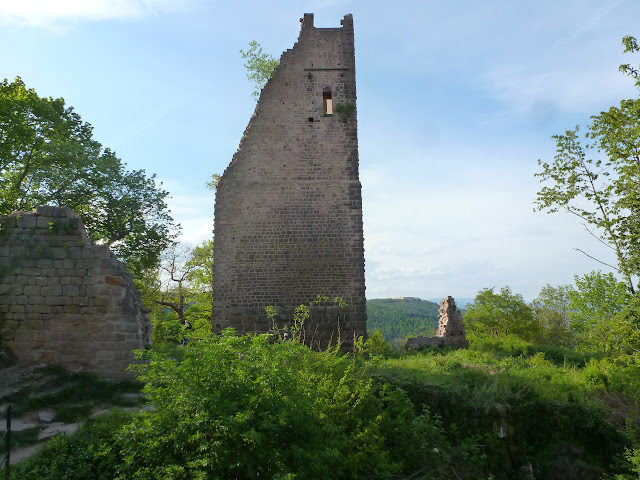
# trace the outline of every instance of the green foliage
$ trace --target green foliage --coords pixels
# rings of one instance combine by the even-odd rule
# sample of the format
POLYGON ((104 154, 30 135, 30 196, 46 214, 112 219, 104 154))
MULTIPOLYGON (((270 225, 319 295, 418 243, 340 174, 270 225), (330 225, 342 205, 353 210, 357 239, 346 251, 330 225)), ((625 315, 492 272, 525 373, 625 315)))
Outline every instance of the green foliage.
POLYGON ((548 284, 542 288, 537 298, 533 301, 532 306, 535 319, 541 329, 541 334, 540 343, 544 343, 552 346, 561 347, 569 347, 574 346, 575 341, 571 327, 571 320, 570 316, 571 312, 571 297, 572 287, 567 285, 554 287, 548 284))
POLYGON ((211 176, 211 180, 205 183, 205 186, 210 190, 215 192, 217 189, 218 183, 219 183, 221 179, 221 175, 217 174, 212 174, 211 176))
POLYGON ((614 277, 612 273, 604 274, 598 270, 581 276, 575 276, 575 289, 569 290, 571 327, 577 342, 576 347, 581 350, 611 350, 611 334, 616 332, 613 326, 616 322, 616 316, 631 302, 631 294, 627 286, 614 277))
MULTIPOLYGON (((626 448, 631 444, 624 430, 609 421, 612 416, 629 415, 629 409, 638 413, 637 404, 622 401, 621 395, 630 394, 637 399, 639 382, 623 387, 624 377, 638 374, 624 365, 605 360, 607 385, 600 381, 593 382, 594 375, 603 374, 602 361, 569 362, 557 357, 552 363, 541 350, 552 347, 530 345, 515 336, 494 339, 483 340, 482 344, 473 343, 471 350, 458 350, 442 353, 431 352, 381 361, 371 365, 375 373, 402 387, 414 404, 427 404, 442 417, 444 425, 458 425, 448 434, 453 443, 462 432, 467 438, 481 435, 483 448, 476 454, 485 456, 483 476, 460 476, 460 478, 519 478, 518 467, 531 463, 536 478, 548 478, 549 467, 558 462, 573 463, 572 468, 587 468, 600 476, 607 471, 612 474, 628 471, 629 467, 620 464, 626 448), (569 445, 583 453, 585 462, 564 459, 562 452, 563 445, 569 445), (614 411, 612 405, 624 407, 621 413, 614 411), (520 354, 527 347, 531 348, 527 354, 520 354)), ((565 349, 566 356, 574 353, 565 349)), ((562 349, 555 349, 557 356, 562 349)))
POLYGON ((494 293, 494 288, 487 288, 480 290, 473 303, 468 306, 464 316, 465 329, 471 337, 480 337, 499 338, 509 335, 515 335, 525 340, 532 340, 538 338, 540 334, 540 327, 533 314, 531 307, 526 304, 522 295, 513 293, 508 286, 501 288, 500 293, 494 293))
MULTIPOLYGON (((640 48, 635 38, 631 36, 626 36, 622 38, 622 42, 624 47, 624 53, 635 52, 640 52, 640 48)), ((620 71, 630 76, 636 80, 636 86, 640 88, 640 70, 634 68, 629 65, 631 64, 624 64, 619 67, 620 71)))
POLYGON ((434 302, 418 299, 373 299, 367 300, 367 306, 368 328, 371 332, 380 331, 386 340, 403 339, 409 336, 423 335, 428 336, 434 335, 438 324, 438 305, 434 302))
POLYGON ((543 354, 545 359, 560 367, 583 367, 593 358, 598 356, 590 353, 575 352, 575 350, 542 344, 534 344, 526 341, 515 335, 509 335, 498 339, 484 338, 476 338, 472 343, 473 349, 493 354, 497 357, 501 358, 512 357, 516 358, 518 357, 529 358, 541 353, 543 354))
POLYGON ((385 339, 381 331, 377 329, 373 334, 369 336, 365 343, 364 348, 364 352, 371 357, 384 357, 389 356, 393 354, 393 347, 385 339))
MULTIPOLYGON (((140 352, 146 363, 135 367, 145 384, 144 391, 154 409, 129 417, 114 417, 89 424, 74 436, 57 438, 47 449, 19 468, 15 478, 45 478, 177 479, 288 478, 387 478, 429 472, 430 478, 454 478, 451 471, 461 449, 450 445, 439 419, 424 409, 416 408, 401 389, 373 379, 368 373, 365 365, 353 357, 331 352, 315 352, 297 342, 280 342, 267 335, 238 337, 228 329, 220 336, 212 336, 188 345, 181 361, 157 352, 140 352)), ((466 444, 463 450, 470 455, 476 447, 466 444)))
MULTIPOLYGON (((312 333, 309 329, 305 329, 305 325, 310 317, 314 308, 318 306, 328 306, 343 307, 347 305, 341 297, 331 298, 317 294, 317 298, 307 304, 302 304, 295 308, 293 316, 292 323, 279 324, 276 318, 279 312, 277 308, 273 306, 266 306, 265 312, 271 323, 271 331, 279 338, 286 341, 292 341, 298 343, 305 343, 307 333, 312 333)), ((340 349, 342 338, 333 339, 333 344, 329 349, 340 349)), ((362 343, 362 339, 356 340, 356 349, 359 342, 362 343)))
POLYGON ((144 303, 152 307, 151 320, 154 327, 153 334, 154 344, 161 344, 166 342, 175 343, 181 342, 186 334, 198 338, 206 335, 210 332, 211 310, 211 293, 212 285, 211 272, 213 260, 213 240, 206 240, 194 247, 178 244, 173 244, 163 252, 160 267, 156 270, 147 271, 142 281, 138 282, 138 287, 141 291, 144 303), (187 325, 191 326, 190 331, 185 330, 187 325))
POLYGON ((615 316, 609 326, 610 331, 604 348, 620 355, 636 355, 640 353, 640 293, 636 293, 631 298, 628 304, 624 307, 622 311, 615 316))
POLYGON ((242 58, 246 60, 245 67, 247 71, 247 77, 249 81, 255 83, 255 89, 252 94, 257 100, 263 87, 272 76, 279 64, 279 60, 272 56, 263 52, 259 44, 255 40, 250 42, 248 51, 240 50, 242 58))
POLYGON ((341 102, 336 104, 334 108, 335 113, 337 113, 345 123, 354 115, 355 111, 355 104, 341 102))
POLYGON ((98 242, 108 244, 133 272, 139 275, 143 269, 156 266, 161 251, 169 244, 175 234, 176 227, 166 204, 168 193, 156 184, 155 176, 148 177, 143 170, 127 171, 121 160, 92 137, 92 127, 69 107, 65 106, 64 99, 42 98, 32 89, 28 89, 19 77, 10 83, 6 79, 0 83, 0 215, 19 210, 31 210, 40 205, 69 206, 81 217, 90 236, 98 242))
MULTIPOLYGON (((144 392, 154 409, 131 416, 120 414, 91 422, 75 435, 57 437, 48 447, 15 469, 17 479, 32 478, 190 479, 261 478, 424 478, 435 479, 520 478, 520 466, 530 465, 535 478, 551 478, 552 467, 560 463, 579 472, 591 472, 589 478, 635 479, 639 446, 634 435, 633 422, 610 422, 607 418, 631 417, 639 413, 640 371, 635 357, 569 361, 570 350, 529 344, 515 335, 473 342, 471 349, 411 354, 402 358, 366 360, 361 356, 312 351, 297 341, 283 341, 268 335, 238 337, 229 329, 220 336, 209 337, 181 348, 182 358, 155 351, 140 352, 147 363, 135 367, 145 384, 144 392), (582 452, 579 459, 565 457, 567 449, 582 452)), ((588 478, 577 473, 570 478, 588 478)))
POLYGON ((120 411, 115 411, 109 415, 90 420, 73 435, 69 436, 63 435, 56 436, 35 454, 24 461, 11 468, 11 480, 84 480, 88 479, 101 480, 112 480, 117 478, 120 459, 115 436, 121 427, 130 420, 131 415, 120 411))
MULTIPOLYGON (((612 248, 616 255, 618 268, 627 281, 630 291, 634 291, 633 278, 640 275, 640 195, 637 186, 640 181, 640 99, 621 100, 619 107, 611 107, 608 111, 592 116, 592 124, 587 128, 584 146, 580 141, 577 128, 566 131, 564 135, 556 135, 557 153, 552 163, 537 161, 543 170, 536 174, 546 184, 537 194, 536 209, 551 213, 563 210, 577 216, 585 222, 585 227, 595 229, 600 240, 612 248)), ((625 52, 638 52, 637 42, 632 37, 624 37, 625 52)), ((637 79, 637 71, 624 64, 621 69, 637 79)))

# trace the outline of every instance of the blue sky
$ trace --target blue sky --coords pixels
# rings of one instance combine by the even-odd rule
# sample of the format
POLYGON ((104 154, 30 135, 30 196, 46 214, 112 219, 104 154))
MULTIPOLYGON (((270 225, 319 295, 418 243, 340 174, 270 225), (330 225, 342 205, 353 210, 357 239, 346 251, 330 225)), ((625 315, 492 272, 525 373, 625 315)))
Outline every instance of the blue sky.
POLYGON ((94 129, 94 137, 124 160, 130 168, 157 174, 172 195, 171 206, 175 219, 182 224, 184 241, 196 243, 211 236, 214 197, 203 185, 213 173, 223 173, 235 151, 255 106, 239 52, 255 39, 276 58, 297 40, 301 15, 312 11, 317 27, 338 27, 344 14, 353 13, 355 26, 360 162, 363 191, 367 297, 474 297, 480 288, 508 286, 531 301, 543 286, 573 283, 573 277, 601 267, 573 249, 578 248, 613 264, 616 259, 585 232, 580 222, 566 214, 534 213, 532 205, 540 185, 535 177, 538 159, 551 160, 556 149, 551 136, 588 121, 590 116, 637 94, 632 81, 618 72, 620 63, 640 64, 640 58, 622 54, 621 37, 627 35, 639 36, 640 3, 635 0, 473 1, 285 0, 230 2, 195 0, 0 0, 0 78, 20 78, 42 96, 63 97, 94 129))

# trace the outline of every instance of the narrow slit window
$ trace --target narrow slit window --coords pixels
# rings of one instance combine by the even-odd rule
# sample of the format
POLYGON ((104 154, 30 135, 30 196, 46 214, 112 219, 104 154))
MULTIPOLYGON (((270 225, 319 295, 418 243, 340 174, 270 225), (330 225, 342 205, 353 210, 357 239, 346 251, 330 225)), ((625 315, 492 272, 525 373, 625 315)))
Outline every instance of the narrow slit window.
POLYGON ((332 115, 333 113, 333 106, 332 95, 331 91, 324 91, 323 94, 323 100, 324 114, 327 115, 332 115))

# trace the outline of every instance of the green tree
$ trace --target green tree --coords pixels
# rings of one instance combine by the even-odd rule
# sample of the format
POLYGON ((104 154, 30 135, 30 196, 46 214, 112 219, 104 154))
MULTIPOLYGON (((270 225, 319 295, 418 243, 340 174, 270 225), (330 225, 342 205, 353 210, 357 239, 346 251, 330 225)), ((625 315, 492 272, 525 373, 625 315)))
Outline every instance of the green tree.
POLYGON ((604 274, 600 271, 594 271, 580 277, 575 275, 575 288, 569 291, 570 304, 569 315, 571 319, 571 327, 576 339, 578 348, 582 350, 606 349, 614 318, 630 303, 632 296, 627 286, 616 278, 612 273, 604 274))
POLYGON ((479 291, 472 304, 468 305, 464 317, 465 328, 470 335, 487 338, 501 338, 510 335, 515 335, 525 340, 533 340, 539 337, 540 328, 534 317, 531 307, 526 303, 521 295, 513 293, 509 287, 505 285, 498 294, 494 292, 494 288, 486 288, 479 291))
MULTIPOLYGON (((536 210, 546 210, 550 213, 564 210, 582 219, 588 231, 613 250, 617 259, 617 269, 625 278, 631 291, 635 291, 633 278, 640 275, 640 99, 621 100, 619 107, 612 107, 607 111, 591 117, 592 122, 586 131, 584 145, 580 140, 578 127, 555 137, 557 148, 553 163, 538 161, 543 170, 536 174, 546 185, 537 193, 536 210)), ((625 52, 638 52, 638 47, 634 37, 624 37, 625 52)), ((638 71, 624 64, 620 69, 635 78, 639 89, 638 71)))
MULTIPOLYGON (((629 303, 617 314, 613 318, 609 323, 604 335, 605 341, 602 348, 612 356, 617 357, 625 357, 636 365, 640 365, 640 296, 636 294, 631 296, 629 303)), ((634 381, 638 378, 635 375, 634 381)))
POLYGON ((570 295, 572 290, 571 286, 565 285, 554 287, 548 284, 542 288, 538 296, 532 303, 533 312, 536 320, 541 329, 541 336, 540 341, 545 344, 563 348, 573 347, 575 343, 574 336, 571 327, 571 299, 570 295))
POLYGON ((0 85, 0 215, 19 210, 30 210, 40 205, 69 206, 79 214, 92 238, 99 243, 108 244, 133 272, 139 275, 143 270, 157 265, 161 253, 172 241, 178 227, 174 223, 166 203, 168 193, 156 182, 155 175, 148 177, 143 170, 128 171, 120 159, 93 138, 91 125, 82 121, 72 108, 65 106, 64 99, 42 98, 32 89, 28 89, 19 77, 10 83, 5 79, 0 85))
POLYGON ((248 51, 240 50, 242 58, 246 60, 245 67, 247 71, 247 77, 249 81, 255 83, 255 89, 252 94, 257 100, 263 87, 266 83, 273 75, 279 64, 279 60, 268 54, 264 53, 258 42, 254 40, 250 42, 248 51))
POLYGON ((195 247, 176 243, 167 248, 163 253, 159 267, 155 270, 147 272, 147 280, 144 295, 147 304, 151 303, 156 305, 152 310, 152 322, 154 326, 154 342, 178 341, 184 333, 184 327, 190 324, 198 337, 210 332, 211 310, 211 268, 213 261, 213 240, 207 240, 195 247))
POLYGON ((192 323, 197 334, 203 334, 211 331, 212 289, 212 267, 214 259, 213 254, 213 240, 205 240, 201 244, 196 246, 191 250, 187 265, 190 270, 187 278, 191 292, 189 308, 188 309, 188 319, 192 323))

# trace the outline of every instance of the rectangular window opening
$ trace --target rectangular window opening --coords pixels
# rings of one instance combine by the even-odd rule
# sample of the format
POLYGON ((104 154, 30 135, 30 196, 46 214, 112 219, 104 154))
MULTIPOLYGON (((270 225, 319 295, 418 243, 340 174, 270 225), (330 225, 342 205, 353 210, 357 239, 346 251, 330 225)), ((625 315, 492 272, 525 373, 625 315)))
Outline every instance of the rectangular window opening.
POLYGON ((324 91, 323 94, 323 106, 324 114, 327 115, 332 115, 333 113, 332 95, 331 91, 324 91))

